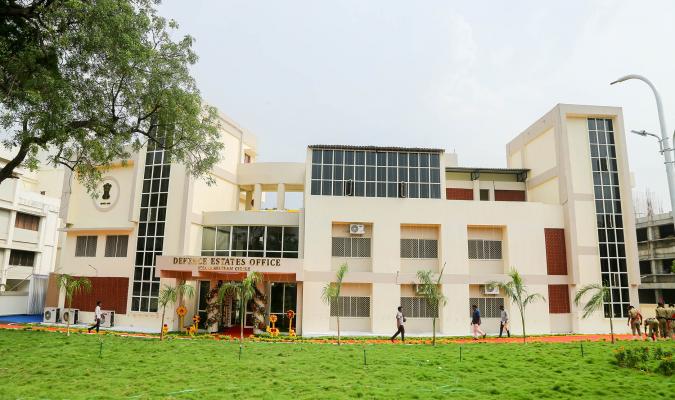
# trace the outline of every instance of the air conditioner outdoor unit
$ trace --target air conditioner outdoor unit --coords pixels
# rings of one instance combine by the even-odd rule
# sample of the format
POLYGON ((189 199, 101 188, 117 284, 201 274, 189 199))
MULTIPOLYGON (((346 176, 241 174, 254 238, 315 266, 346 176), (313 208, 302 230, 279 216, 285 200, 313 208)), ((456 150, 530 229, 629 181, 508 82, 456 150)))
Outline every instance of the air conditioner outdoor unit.
POLYGON ((79 315, 79 309, 72 309, 64 308, 62 314, 62 322, 64 323, 68 323, 68 322, 72 325, 77 324, 79 315))
POLYGON ((45 307, 43 313, 43 322, 54 323, 58 323, 60 320, 60 309, 56 307, 45 307))
POLYGON ((101 313, 101 317, 100 326, 109 328, 114 326, 115 311, 109 310, 102 310, 101 313))
POLYGON ((365 228, 363 224, 350 224, 349 226, 349 230, 350 234, 355 235, 361 235, 365 233, 365 228))
POLYGON ((494 285, 483 285, 483 294, 488 295, 499 295, 500 291, 498 286, 494 285))

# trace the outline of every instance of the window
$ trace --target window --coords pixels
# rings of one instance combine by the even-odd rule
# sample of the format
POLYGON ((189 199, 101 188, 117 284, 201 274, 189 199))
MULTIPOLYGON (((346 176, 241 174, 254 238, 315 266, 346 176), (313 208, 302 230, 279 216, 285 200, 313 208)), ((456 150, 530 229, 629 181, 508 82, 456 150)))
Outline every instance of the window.
POLYGON ((436 152, 421 152, 374 150, 365 150, 312 148, 311 195, 378 197, 440 198, 440 178, 441 174, 440 163, 441 154, 436 152))
POLYGON ((365 258, 371 257, 371 238, 357 237, 332 237, 332 257, 365 258))
POLYGON ((490 200, 489 191, 490 193, 489 189, 481 189, 479 190, 480 196, 480 200, 483 201, 488 201, 490 200))
POLYGON ((639 303, 642 304, 657 304, 656 297, 656 291, 653 289, 638 289, 639 303))
POLYGON ((338 315, 338 307, 339 305, 340 317, 355 317, 366 318, 370 317, 370 297, 344 296, 340 296, 336 301, 332 299, 330 306, 330 316, 333 317, 338 315))
POLYGON ((638 228, 637 230, 636 228, 636 233, 637 241, 640 242, 644 242, 648 240, 647 228, 638 228))
POLYGON ((639 261, 640 274, 643 275, 648 275, 652 274, 651 263, 651 261, 647 260, 641 260, 643 261, 639 261))
POLYGON ((434 239, 401 239, 400 258, 430 259, 438 257, 438 241, 434 239))
POLYGON ((438 318, 439 314, 437 305, 433 305, 428 302, 426 298, 420 297, 400 297, 400 303, 403 309, 403 313, 406 318, 438 318))
POLYGON ((610 301, 604 305, 604 316, 625 317, 630 300, 627 271, 626 251, 624 241, 623 220, 618 167, 613 128, 613 121, 609 119, 588 118, 588 125, 595 204, 597 232, 598 236, 602 283, 610 288, 610 301))
POLYGON ((216 227, 204 227, 202 233, 202 248, 201 255, 206 256, 260 257, 281 258, 298 258, 299 227, 265 226, 218 226, 216 227))
POLYGON ((471 308, 472 305, 477 305, 479 309, 481 314, 481 318, 501 318, 501 313, 500 306, 504 306, 504 299, 495 297, 493 298, 469 298, 469 317, 471 317, 473 312, 471 308))
MULTIPOLYGON (((166 214, 171 166, 171 159, 161 146, 159 146, 154 142, 150 142, 147 147, 141 194, 141 203, 135 261, 131 311, 148 312, 158 312, 159 277, 155 275, 155 260, 157 255, 162 255, 165 229, 166 214)), ((160 131, 156 139, 162 143, 165 139, 160 131)))
POLYGON ((17 228, 35 231, 38 231, 39 224, 40 220, 39 216, 32 215, 18 212, 16 215, 15 223, 15 227, 17 228))
POLYGON ((468 247, 469 259, 492 260, 498 260, 502 259, 502 242, 498 240, 469 239, 468 242, 468 247))
POLYGON ((76 242, 76 246, 75 257, 96 257, 97 236, 77 236, 76 242))
POLYGON ((128 235, 110 235, 106 237, 105 257, 127 257, 128 239, 128 235))
POLYGON ((548 285, 548 291, 549 313, 553 314, 568 313, 570 312, 570 308, 569 293, 568 285, 564 284, 560 285, 548 285))
POLYGON ((674 224, 671 223, 667 224, 658 226, 659 233, 659 237, 661 238, 665 238, 670 237, 675 235, 675 229, 674 224))
POLYGON ((14 266, 23 266, 34 267, 34 262, 35 254, 34 252, 11 249, 10 256, 9 265, 14 266))

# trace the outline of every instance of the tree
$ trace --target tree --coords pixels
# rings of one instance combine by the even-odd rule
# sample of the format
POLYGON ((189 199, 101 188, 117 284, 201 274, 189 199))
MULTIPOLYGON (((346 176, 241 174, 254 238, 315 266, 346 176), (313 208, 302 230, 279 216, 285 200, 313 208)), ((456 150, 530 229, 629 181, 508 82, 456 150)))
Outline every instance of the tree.
POLYGON ((348 270, 348 265, 345 263, 340 266, 336 274, 336 281, 325 285, 322 291, 322 300, 330 306, 335 303, 337 312, 336 316, 337 318, 337 330, 338 346, 341 342, 340 324, 341 306, 340 296, 343 279, 348 270))
POLYGON ((172 40, 170 33, 178 27, 175 21, 168 21, 158 15, 155 0, 6 0, 0 3, 0 129, 6 130, 3 145, 17 150, 16 156, 0 169, 0 182, 16 176, 12 172, 21 165, 34 170, 40 162, 68 167, 89 192, 95 193, 97 185, 106 169, 116 160, 124 160, 147 144, 164 149, 172 161, 183 163, 192 176, 204 176, 218 159, 223 146, 219 140, 216 108, 204 105, 188 68, 198 60, 192 48, 193 38, 186 36, 177 41, 172 40), (47 153, 46 159, 40 160, 37 153, 42 150, 47 153))
MULTIPOLYGON (((76 278, 67 274, 62 274, 58 277, 57 284, 58 289, 65 291, 65 301, 67 305, 67 308, 72 309, 72 303, 74 295, 91 291, 92 285, 90 280, 85 277, 76 278)), ((67 336, 70 336, 70 319, 67 319, 66 323, 67 327, 67 336)))
POLYGON ((162 316, 160 330, 160 340, 163 340, 164 334, 164 324, 166 308, 168 304, 176 303, 179 297, 187 296, 189 298, 193 297, 194 293, 194 288, 190 285, 182 283, 175 286, 170 286, 165 284, 159 293, 158 299, 158 303, 162 310, 162 316))
POLYGON ((436 314, 432 318, 433 335, 432 340, 432 345, 435 346, 436 342, 436 323, 437 315, 440 311, 441 307, 446 304, 446 298, 442 293, 440 286, 440 283, 444 267, 438 275, 438 278, 435 282, 432 278, 432 271, 428 270, 424 271, 418 271, 417 276, 419 281, 418 292, 420 294, 426 299, 427 304, 432 310, 436 310, 436 314))
POLYGON ((501 282, 493 281, 486 283, 489 285, 493 285, 499 287, 512 302, 516 304, 520 312, 521 318, 523 337, 523 342, 526 343, 526 331, 524 311, 528 305, 537 300, 545 301, 545 297, 538 293, 529 294, 519 273, 514 267, 509 271, 508 275, 510 279, 508 282, 501 282))
POLYGON ((246 313, 246 308, 249 300, 252 299, 255 294, 255 286, 262 281, 262 275, 258 272, 251 272, 240 282, 233 282, 223 283, 220 288, 218 294, 219 303, 222 304, 226 296, 234 296, 240 301, 240 344, 243 344, 243 335, 246 313))
MULTIPOLYGON (((574 300, 575 305, 578 306, 581 304, 583 298, 589 293, 590 297, 587 302, 583 305, 583 312, 582 317, 585 319, 598 310, 603 308, 603 305, 610 302, 610 289, 607 287, 600 284, 588 284, 579 289, 576 294, 574 300)), ((611 342, 615 343, 614 335, 612 314, 610 311, 609 316, 610 324, 611 342)))

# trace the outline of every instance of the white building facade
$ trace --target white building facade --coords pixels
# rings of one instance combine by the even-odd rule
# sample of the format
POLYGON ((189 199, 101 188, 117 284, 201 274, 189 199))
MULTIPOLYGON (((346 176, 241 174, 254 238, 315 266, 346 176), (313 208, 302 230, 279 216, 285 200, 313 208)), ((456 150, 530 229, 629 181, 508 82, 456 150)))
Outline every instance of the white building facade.
MULTIPOLYGON (((0 315, 33 314, 41 314, 47 289, 47 284, 50 273, 54 272, 58 250, 58 235, 60 196, 63 178, 62 171, 48 168, 32 172, 20 168, 15 171, 15 178, 5 180, 0 186, 0 315)), ((7 163, 13 155, 10 151, 3 150, 0 155, 1 163, 7 163)))
MULTIPOLYGON (((638 302, 639 269, 621 108, 560 104, 506 145, 507 168, 474 168, 457 166, 457 155, 438 149, 375 146, 309 145, 305 161, 298 163, 257 163, 255 138, 230 120, 223 117, 224 159, 211 171, 217 185, 208 186, 187 176, 180 166, 166 161, 161 150, 148 149, 110 170, 102 185, 108 185, 108 200, 92 200, 75 182, 68 203, 64 243, 59 265, 64 272, 92 278, 94 291, 75 300, 86 321, 98 299, 117 313, 116 322, 130 328, 160 330, 157 298, 161 285, 184 281, 196 287, 196 298, 180 300, 188 308, 187 322, 194 314, 201 316, 200 328, 210 331, 225 330, 240 323, 236 297, 217 304, 215 293, 222 282, 238 281, 252 271, 261 272, 263 279, 245 317, 245 327, 263 331, 274 314, 281 332, 289 329, 288 311, 294 311, 293 328, 302 335, 319 335, 335 333, 338 305, 322 302, 321 291, 342 264, 349 265, 340 301, 342 331, 352 334, 389 335, 395 330, 395 309, 402 304, 409 333, 430 334, 433 315, 438 317, 437 332, 443 335, 468 335, 470 305, 480 306, 488 332, 497 332, 500 304, 512 313, 512 330, 520 329, 517 308, 486 283, 506 279, 507 272, 514 267, 523 275, 528 289, 547 298, 527 308, 528 333, 607 332, 609 327, 607 316, 624 317, 627 306, 638 302), (582 285, 603 282, 611 287, 612 298, 603 312, 584 320, 571 300, 582 285), (439 281, 448 303, 436 310, 417 294, 417 272, 422 269, 441 275, 439 281), (288 192, 302 193, 302 208, 287 209, 286 200, 288 192), (276 193, 276 208, 262 209, 264 193, 276 193)), ((168 320, 172 330, 181 328, 173 309, 168 320)), ((48 297, 53 305, 63 304, 55 290, 48 297)))

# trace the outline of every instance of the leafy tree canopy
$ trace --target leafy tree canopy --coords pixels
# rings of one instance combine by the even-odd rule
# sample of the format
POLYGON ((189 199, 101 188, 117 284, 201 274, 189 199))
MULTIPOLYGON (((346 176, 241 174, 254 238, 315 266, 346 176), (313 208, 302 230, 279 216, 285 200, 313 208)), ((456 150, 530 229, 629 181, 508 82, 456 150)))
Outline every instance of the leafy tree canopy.
POLYGON ((0 182, 12 177, 14 169, 21 165, 31 169, 37 168, 39 150, 48 151, 47 162, 53 165, 63 165, 72 170, 89 191, 93 192, 103 173, 116 160, 125 159, 149 142, 165 149, 173 161, 183 163, 193 177, 205 176, 213 164, 218 161, 222 145, 218 139, 218 123, 216 110, 203 103, 189 68, 198 59, 192 48, 193 38, 186 36, 175 42, 170 34, 178 25, 157 15, 158 0, 0 0, 0 129, 6 131, 2 140, 4 145, 18 150, 17 156, 0 170, 0 182))

